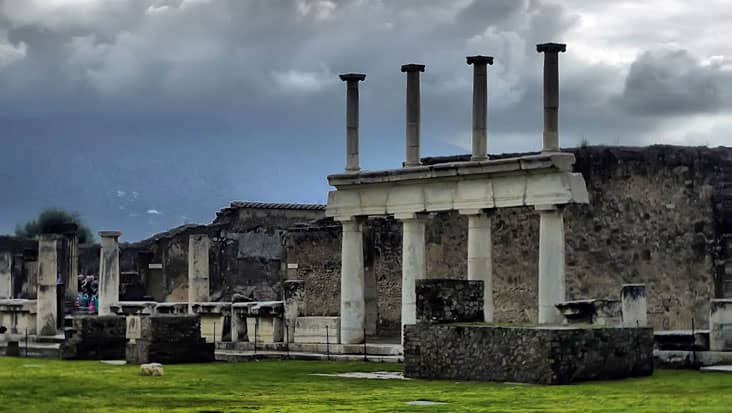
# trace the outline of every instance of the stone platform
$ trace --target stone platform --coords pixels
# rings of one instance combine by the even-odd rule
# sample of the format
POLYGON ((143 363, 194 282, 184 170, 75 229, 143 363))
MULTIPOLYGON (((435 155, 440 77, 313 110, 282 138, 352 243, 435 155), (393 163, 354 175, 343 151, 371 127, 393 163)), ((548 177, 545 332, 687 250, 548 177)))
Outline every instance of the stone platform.
POLYGON ((405 377, 429 379, 466 380, 533 383, 542 384, 565 384, 589 380, 602 380, 651 375, 653 371, 653 332, 651 328, 596 327, 562 326, 506 326, 482 323, 466 323, 432 324, 421 323, 405 326, 404 349, 405 377))

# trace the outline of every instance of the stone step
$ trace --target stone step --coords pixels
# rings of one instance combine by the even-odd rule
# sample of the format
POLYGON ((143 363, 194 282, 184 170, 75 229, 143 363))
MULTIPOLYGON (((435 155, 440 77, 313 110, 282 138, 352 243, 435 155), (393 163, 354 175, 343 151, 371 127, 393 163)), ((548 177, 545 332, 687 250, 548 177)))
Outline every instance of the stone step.
MULTIPOLYGON (((257 343, 257 352, 275 351, 276 352, 284 352, 289 349, 290 352, 313 353, 325 354, 329 353, 334 354, 346 354, 363 355, 364 351, 364 344, 345 345, 341 344, 333 344, 327 345, 323 343, 289 343, 289 347, 283 343, 257 343)), ((366 354, 377 356, 398 356, 402 354, 402 346, 399 344, 370 344, 366 343, 366 354)), ((229 351, 236 351, 245 352, 254 351, 254 347, 252 343, 246 342, 230 343, 232 342, 217 342, 217 349, 229 351)))
POLYGON ((217 361, 236 362, 253 361, 257 360, 270 359, 281 360, 285 359, 306 360, 313 360, 352 361, 364 361, 386 363, 398 363, 403 362, 402 356, 367 355, 365 359, 363 355, 351 354, 331 354, 329 355, 317 353, 297 352, 267 351, 257 351, 259 352, 243 351, 216 350, 215 357, 217 361))
MULTIPOLYGON (((52 358, 56 359, 60 358, 60 344, 56 343, 50 343, 28 342, 27 347, 25 341, 20 341, 19 344, 20 357, 41 358, 52 358)), ((6 355, 7 342, 0 342, 0 355, 6 355)))

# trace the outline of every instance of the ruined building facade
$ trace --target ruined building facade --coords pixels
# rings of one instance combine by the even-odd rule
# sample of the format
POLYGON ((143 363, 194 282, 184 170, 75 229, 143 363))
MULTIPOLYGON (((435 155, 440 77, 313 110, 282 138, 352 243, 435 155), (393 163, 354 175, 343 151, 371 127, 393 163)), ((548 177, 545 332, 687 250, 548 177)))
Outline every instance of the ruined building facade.
MULTIPOLYGON (((623 283, 645 283, 648 291, 648 315, 650 324, 657 329, 689 329, 693 317, 697 327, 704 327, 708 321, 710 297, 732 297, 732 148, 700 148, 655 146, 646 148, 590 147, 571 149, 576 157, 575 171, 583 174, 590 194, 590 204, 565 207, 567 300, 617 296, 623 283)), ((325 218, 323 205, 279 204, 236 202, 219 212, 211 225, 185 225, 140 242, 120 244, 120 300, 187 301, 188 235, 203 232, 212 240, 209 255, 211 301, 229 301, 237 293, 240 299, 265 300, 281 299, 282 282, 287 279, 305 280, 305 315, 338 315, 340 308, 340 281, 341 223, 325 218)), ((537 322, 537 273, 539 222, 536 212, 523 207, 498 211, 493 220, 493 242, 495 322, 537 322)), ((401 223, 391 218, 370 218, 364 229, 364 253, 367 311, 366 322, 369 335, 390 336, 399 334, 401 311, 401 223)), ((465 278, 466 270, 467 217, 448 213, 431 216, 427 223, 427 278, 465 278)), ((33 249, 37 251, 37 243, 2 237, 0 251, 19 257, 26 251, 23 265, 12 267, 15 297, 32 298, 34 281, 33 249)), ((98 274, 99 246, 82 244, 79 253, 79 273, 98 274)), ((423 164, 466 160, 460 157, 422 159, 423 164)))

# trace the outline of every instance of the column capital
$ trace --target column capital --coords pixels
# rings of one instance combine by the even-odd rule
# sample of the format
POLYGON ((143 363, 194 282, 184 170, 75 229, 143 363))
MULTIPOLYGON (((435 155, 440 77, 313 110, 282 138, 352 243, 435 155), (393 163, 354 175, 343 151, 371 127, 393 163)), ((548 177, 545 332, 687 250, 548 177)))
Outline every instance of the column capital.
POLYGON ((400 221, 407 221, 411 220, 422 221, 426 221, 429 217, 429 213, 395 213, 394 218, 400 221))
POLYGON ((474 55, 476 56, 468 56, 466 57, 466 61, 468 65, 479 64, 485 64, 492 65, 494 60, 493 56, 474 55))
POLYGON ((535 205, 534 207, 536 211, 541 212, 546 212, 555 211, 560 212, 567 206, 563 204, 544 204, 542 205, 535 205))
POLYGON ((566 44, 549 42, 550 43, 537 44, 536 46, 537 52, 542 53, 542 52, 547 53, 553 53, 566 52, 566 44))
POLYGON ((425 70, 425 65, 421 64, 406 64, 401 66, 401 72, 424 72, 425 70))
POLYGON ((99 231, 98 233, 100 237, 107 238, 116 238, 120 237, 122 233, 119 231, 99 231))
POLYGON ((340 80, 348 82, 353 82, 364 81, 366 77, 366 74, 356 73, 347 73, 343 74, 339 75, 340 80))

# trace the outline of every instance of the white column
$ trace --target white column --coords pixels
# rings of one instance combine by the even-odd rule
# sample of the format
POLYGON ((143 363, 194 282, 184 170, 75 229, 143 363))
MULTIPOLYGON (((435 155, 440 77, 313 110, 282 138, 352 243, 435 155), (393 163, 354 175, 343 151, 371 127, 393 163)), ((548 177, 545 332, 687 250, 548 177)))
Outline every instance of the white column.
POLYGON ((645 284, 623 284, 621 291, 622 325, 626 327, 647 327, 647 297, 645 284))
POLYGON ((416 280, 426 278, 425 234, 425 217, 413 215, 409 216, 396 218, 401 219, 403 232, 402 253, 402 306, 401 317, 402 335, 404 326, 405 325, 416 323, 416 280))
POLYGON ((483 281, 484 285, 484 321, 489 322, 494 321, 493 286, 492 245, 492 235, 491 231, 492 217, 492 213, 480 212, 468 214, 468 280, 476 280, 483 281))
POLYGON ((188 291, 189 313, 192 313, 192 303, 209 301, 209 257, 210 241, 208 236, 204 234, 194 234, 189 236, 188 265, 188 279, 189 287, 188 291))
POLYGON ((365 288, 362 228, 363 220, 356 217, 342 222, 342 236, 341 269, 341 339, 344 344, 358 344, 364 341, 365 316, 366 312, 365 299, 365 288))
POLYGON ((560 313, 554 305, 565 300, 565 242, 563 218, 563 212, 555 206, 536 206, 540 214, 540 232, 538 286, 538 318, 539 324, 559 324, 563 321, 560 313))
POLYGON ((57 240, 55 236, 50 234, 41 234, 38 244, 38 265, 37 298, 36 331, 37 335, 55 335, 57 332, 57 294, 56 290, 57 286, 58 269, 57 256, 57 240))
POLYGON ((98 315, 107 315, 112 314, 110 305, 119 302, 119 247, 118 238, 122 232, 114 231, 101 231, 99 234, 101 238, 100 267, 98 297, 99 304, 98 315))
POLYGON ((10 252, 0 252, 0 299, 9 299, 13 298, 12 277, 12 256, 10 252))

